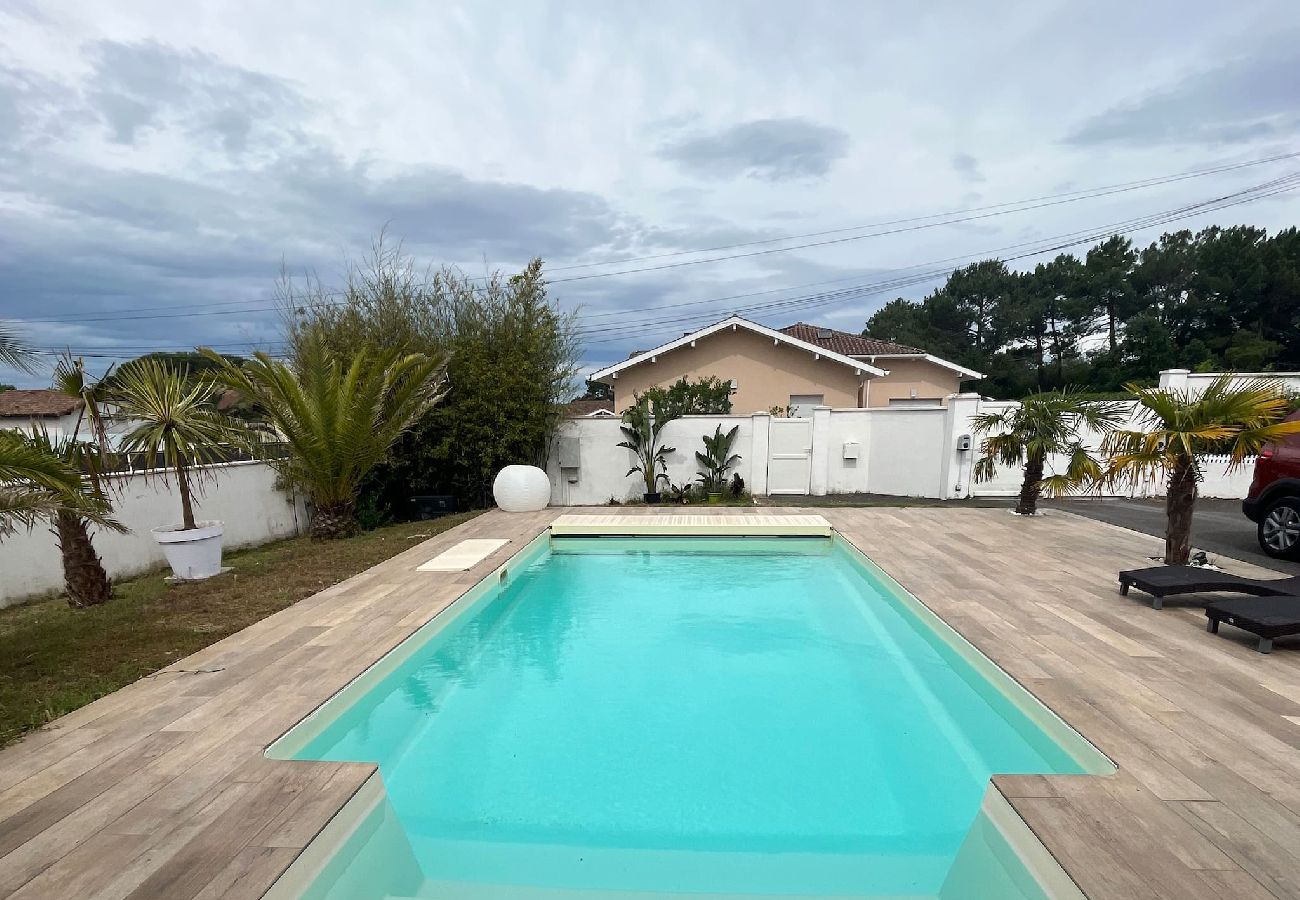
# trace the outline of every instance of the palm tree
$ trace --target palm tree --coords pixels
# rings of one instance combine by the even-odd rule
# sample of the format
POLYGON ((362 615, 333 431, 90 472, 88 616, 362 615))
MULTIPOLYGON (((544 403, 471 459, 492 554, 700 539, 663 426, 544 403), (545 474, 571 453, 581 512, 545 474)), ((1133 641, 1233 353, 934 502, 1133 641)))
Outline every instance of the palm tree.
POLYGON ((93 523, 118 530, 123 530, 88 488, 80 472, 37 440, 18 431, 0 430, 0 537, 10 534, 19 526, 30 529, 42 518, 66 511, 83 516, 93 523))
POLYGON ((363 477, 386 456, 393 443, 443 396, 445 362, 422 354, 361 346, 346 366, 329 354, 317 338, 303 342, 292 365, 259 353, 241 366, 224 359, 206 347, 199 351, 219 365, 215 375, 221 383, 239 392, 263 417, 270 437, 284 442, 287 455, 263 454, 288 482, 301 488, 312 502, 311 535, 318 540, 348 536, 357 530, 355 506, 363 477))
POLYGON ((0 364, 5 364, 24 372, 31 373, 34 353, 18 336, 9 326, 0 322, 0 364))
POLYGON ((190 378, 188 371, 165 365, 156 359, 140 358, 118 369, 110 396, 119 416, 140 423, 122 439, 119 450, 123 453, 141 453, 151 468, 161 456, 164 468, 176 477, 182 506, 183 530, 196 529, 192 499, 193 467, 222 461, 224 447, 239 440, 241 430, 229 419, 217 413, 212 402, 216 389, 216 383, 209 377, 190 378))
POLYGON ((27 440, 30 445, 60 460, 76 471, 86 471, 90 478, 78 478, 75 493, 64 492, 58 495, 62 502, 48 513, 59 546, 64 574, 65 593, 68 604, 76 609, 107 603, 112 597, 111 582, 93 545, 89 531, 92 522, 122 533, 129 530, 109 516, 112 510, 111 503, 102 487, 99 468, 103 459, 95 443, 78 440, 75 433, 54 439, 42 428, 37 428, 27 440))
POLYGON ((1021 515, 1035 515, 1040 495, 1057 496, 1098 480, 1102 472, 1100 464, 1082 443, 1079 432, 1083 427, 1106 435, 1118 427, 1124 419, 1124 408, 1120 403, 1091 401, 1075 389, 1066 388, 1027 396, 1019 405, 997 413, 980 413, 973 418, 973 432, 986 436, 980 445, 981 456, 972 470, 976 481, 987 481, 993 478, 999 465, 1023 467, 1023 480, 1015 512, 1021 515), (1048 456, 1068 455, 1068 462, 1063 472, 1044 475, 1048 456))
POLYGON ((1164 562, 1170 566, 1189 562, 1192 519, 1201 475, 1200 457, 1214 453, 1227 453, 1231 467, 1239 466, 1269 443, 1300 431, 1300 422, 1282 422, 1289 405, 1278 383, 1261 378, 1239 384, 1232 375, 1221 375, 1199 395, 1183 389, 1125 387, 1134 393, 1139 405, 1138 430, 1113 431, 1103 442, 1102 451, 1111 458, 1102 480, 1112 484, 1150 482, 1161 478, 1165 481, 1167 523, 1164 562))
MULTIPOLYGON (((103 379, 92 378, 86 370, 83 360, 69 355, 59 360, 55 368, 53 383, 55 389, 67 395, 81 400, 81 406, 71 434, 52 441, 42 428, 32 437, 41 447, 88 476, 87 496, 97 508, 107 513, 111 506, 101 475, 111 456, 101 404, 106 395, 106 380, 111 373, 112 365, 103 379), (92 440, 81 440, 82 424, 87 424, 92 440)), ((93 545, 89 518, 71 509, 60 509, 51 518, 58 542, 63 567, 66 598, 72 607, 81 608, 104 603, 111 599, 111 582, 93 545)))

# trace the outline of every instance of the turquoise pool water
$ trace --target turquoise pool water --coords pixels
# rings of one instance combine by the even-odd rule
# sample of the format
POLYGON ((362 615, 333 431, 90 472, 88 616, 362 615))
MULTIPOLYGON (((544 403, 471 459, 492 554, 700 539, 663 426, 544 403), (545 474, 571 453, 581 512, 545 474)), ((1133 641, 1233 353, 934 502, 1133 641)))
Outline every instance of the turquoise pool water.
MULTIPOLYGON (((1105 769, 1105 759, 1009 682, 992 681, 891 582, 838 542, 826 539, 555 539, 500 587, 469 603, 359 696, 330 705, 290 734, 294 759, 378 762, 387 800, 311 890, 317 898, 498 896, 505 888, 594 892, 863 897, 944 897, 951 872, 988 870, 988 852, 971 861, 974 825, 992 773, 1080 773, 1105 769)), ((1033 896, 1032 884, 1015 893, 970 896, 1033 896)))

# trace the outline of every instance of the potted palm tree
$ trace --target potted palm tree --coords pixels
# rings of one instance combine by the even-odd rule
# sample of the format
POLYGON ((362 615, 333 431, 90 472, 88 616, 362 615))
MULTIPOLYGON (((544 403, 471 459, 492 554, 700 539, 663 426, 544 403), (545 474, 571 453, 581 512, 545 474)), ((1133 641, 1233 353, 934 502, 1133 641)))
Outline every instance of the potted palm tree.
POLYGON ((993 480, 999 465, 1023 468, 1023 479, 1015 511, 1019 515, 1035 515, 1040 495, 1056 496, 1097 481, 1102 471, 1101 464, 1082 443, 1079 429, 1086 428, 1104 435, 1118 427, 1124 421, 1125 409, 1122 403, 1091 401, 1075 389, 1065 389, 1040 393, 1024 398, 1019 405, 996 413, 982 413, 973 417, 972 428, 976 434, 985 435, 973 473, 977 482, 993 480), (1048 458, 1053 455, 1063 455, 1069 458, 1064 471, 1044 474, 1048 458))
POLYGON ((646 503, 658 503, 661 499, 659 488, 660 482, 669 482, 666 468, 666 455, 676 449, 660 445, 660 433, 672 418, 651 407, 650 399, 638 397, 635 403, 624 411, 620 428, 626 439, 617 445, 632 451, 636 459, 625 475, 641 473, 645 488, 643 498, 646 503))
POLYGON ((1168 565, 1186 565, 1190 557, 1192 519, 1202 474, 1200 458, 1208 454, 1228 454, 1231 468, 1240 465, 1267 445, 1300 431, 1300 421, 1284 422, 1290 406, 1279 384, 1263 378, 1241 383, 1229 374, 1216 379, 1199 395, 1185 389, 1127 387, 1139 402, 1138 430, 1117 430, 1106 436, 1101 449, 1110 459, 1102 478, 1105 483, 1134 485, 1159 479, 1165 481, 1167 521, 1164 562, 1168 565))
POLYGON ((196 521, 193 500, 195 468, 224 460, 224 449, 239 437, 239 427, 214 409, 215 384, 209 377, 190 378, 188 371, 168 366, 155 359, 143 358, 123 366, 117 373, 111 397, 118 416, 136 424, 124 437, 119 448, 123 454, 141 454, 147 462, 147 474, 175 478, 181 503, 182 522, 153 528, 154 539, 160 544, 176 578, 195 581, 213 576, 221 572, 223 523, 215 520, 196 521))
POLYGON ((312 506, 310 532, 314 539, 342 538, 357 531, 356 502, 364 476, 384 458, 395 441, 443 397, 445 367, 443 360, 415 353, 361 346, 346 364, 328 353, 319 340, 305 341, 293 363, 279 362, 260 352, 239 366, 204 347, 199 351, 217 364, 216 379, 239 392, 257 416, 262 417, 263 435, 246 434, 245 443, 278 471, 285 480, 306 492, 312 506), (283 446, 283 455, 265 452, 283 446))
POLYGON ((695 451, 696 460, 703 469, 698 476, 706 492, 709 504, 719 504, 727 485, 727 472, 742 457, 738 454, 731 454, 730 451, 739 430, 739 426, 734 426, 724 435, 719 424, 713 436, 703 436, 705 452, 695 451))

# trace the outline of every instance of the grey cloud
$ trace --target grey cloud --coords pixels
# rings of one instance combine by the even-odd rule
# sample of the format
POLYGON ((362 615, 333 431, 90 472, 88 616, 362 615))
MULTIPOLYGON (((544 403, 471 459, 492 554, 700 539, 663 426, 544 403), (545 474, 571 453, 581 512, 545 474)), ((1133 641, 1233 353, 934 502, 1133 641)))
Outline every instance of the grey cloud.
POLYGON ((971 155, 963 152, 959 152, 953 155, 951 162, 955 171, 968 181, 973 182, 982 182, 986 179, 980 170, 978 159, 971 155))
POLYGON ((1293 34, 1214 68, 1191 74, 1171 86, 1088 119, 1066 137, 1069 143, 1084 145, 1111 143, 1143 144, 1152 142, 1222 144, 1243 143, 1293 134, 1300 121, 1300 43, 1293 34))
POLYGON ((737 124, 713 133, 680 138, 667 143, 658 150, 658 155, 699 176, 721 178, 746 176, 775 181, 827 175, 834 163, 846 155, 850 138, 843 130, 800 118, 770 118, 737 124))
POLYGON ((148 128, 178 127, 195 136, 206 137, 230 154, 239 154, 248 149, 251 135, 273 138, 299 119, 307 104, 292 85, 271 76, 227 64, 198 50, 183 50, 152 41, 132 42, 100 41, 90 50, 95 62, 94 87, 89 97, 117 142, 131 145, 148 128))

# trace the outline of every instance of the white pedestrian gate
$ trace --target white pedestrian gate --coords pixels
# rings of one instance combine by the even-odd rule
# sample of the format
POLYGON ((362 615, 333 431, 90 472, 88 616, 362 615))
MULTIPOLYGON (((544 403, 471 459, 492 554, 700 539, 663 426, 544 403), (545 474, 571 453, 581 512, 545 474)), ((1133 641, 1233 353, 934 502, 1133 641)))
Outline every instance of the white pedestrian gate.
POLYGON ((770 419, 768 474, 768 494, 808 495, 810 488, 812 445, 812 418, 777 418, 770 419))

